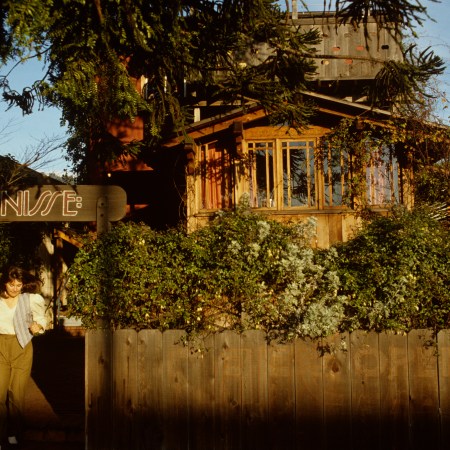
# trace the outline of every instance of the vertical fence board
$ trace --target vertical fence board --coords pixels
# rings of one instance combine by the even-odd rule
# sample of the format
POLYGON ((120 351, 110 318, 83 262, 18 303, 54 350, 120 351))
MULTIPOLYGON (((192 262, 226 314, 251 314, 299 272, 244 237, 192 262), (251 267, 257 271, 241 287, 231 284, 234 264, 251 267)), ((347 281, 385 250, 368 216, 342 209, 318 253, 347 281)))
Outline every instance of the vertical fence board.
POLYGON ((380 394, 381 426, 382 432, 380 436, 381 444, 381 449, 404 450, 409 449, 409 394, 408 361, 407 337, 405 336, 388 332, 379 334, 380 368, 380 394))
POLYGON ((425 448, 438 448, 439 422, 439 416, 438 389, 437 356, 436 347, 429 343, 433 341, 431 332, 427 330, 413 330, 408 335, 408 348, 410 383, 410 411, 411 433, 412 448, 416 450, 421 450, 425 448))
POLYGON ((139 404, 140 415, 139 422, 140 426, 139 433, 140 437, 139 442, 139 450, 159 449, 162 448, 163 436, 163 409, 162 404, 163 382, 163 360, 162 333, 158 330, 141 330, 138 335, 138 372, 139 404))
POLYGON ((137 334, 135 330, 125 329, 114 332, 113 337, 112 354, 113 410, 114 426, 111 431, 113 435, 113 447, 119 449, 126 448, 131 450, 137 448, 136 438, 140 435, 136 429, 136 415, 138 408, 137 367, 137 334))
POLYGON ((380 422, 380 392, 378 334, 373 332, 356 331, 350 334, 352 403, 352 440, 354 449, 376 450, 379 449, 380 422))
POLYGON ((251 330, 241 334, 242 384, 242 448, 246 450, 260 449, 268 444, 268 438, 267 420, 268 414, 267 391, 267 343, 264 332, 256 330, 251 330))
POLYGON ((240 338, 238 334, 231 331, 226 331, 215 335, 214 346, 215 368, 215 433, 214 448, 217 450, 225 450, 240 449, 242 396, 241 389, 241 371, 240 338))
POLYGON ((204 340, 204 351, 189 353, 188 364, 189 381, 188 392, 189 417, 190 421, 189 449, 200 450, 211 450, 214 439, 214 389, 215 385, 214 380, 214 343, 213 336, 210 336, 204 340))
POLYGON ((111 344, 112 336, 110 330, 87 330, 85 337, 85 360, 86 382, 85 394, 86 416, 86 450, 107 450, 111 449, 112 409, 111 380, 111 344))
POLYGON ((188 448, 188 430, 189 432, 188 414, 188 347, 180 342, 185 333, 179 330, 168 330, 163 333, 163 378, 164 382, 163 391, 163 398, 164 438, 163 448, 172 449, 183 449, 188 448))
POLYGON ((320 341, 314 341, 310 339, 297 339, 295 342, 295 376, 296 432, 296 446, 297 450, 305 450, 314 449, 319 450, 324 448, 323 399, 323 358, 319 352, 318 345, 322 345, 320 341))
POLYGON ((294 361, 294 343, 287 343, 282 345, 268 345, 268 428, 270 439, 270 448, 275 449, 281 448, 285 450, 293 449, 295 444, 295 397, 294 372, 295 368, 294 361))
POLYGON ((440 431, 441 435, 440 450, 450 449, 450 330, 441 330, 438 335, 438 350, 439 372, 439 391, 441 418, 440 431))
POLYGON ((332 448, 338 450, 351 450, 351 391, 349 345, 349 335, 346 333, 341 335, 335 335, 324 340, 325 346, 329 348, 331 352, 324 354, 324 371, 323 375, 324 385, 324 415, 326 448, 332 448))

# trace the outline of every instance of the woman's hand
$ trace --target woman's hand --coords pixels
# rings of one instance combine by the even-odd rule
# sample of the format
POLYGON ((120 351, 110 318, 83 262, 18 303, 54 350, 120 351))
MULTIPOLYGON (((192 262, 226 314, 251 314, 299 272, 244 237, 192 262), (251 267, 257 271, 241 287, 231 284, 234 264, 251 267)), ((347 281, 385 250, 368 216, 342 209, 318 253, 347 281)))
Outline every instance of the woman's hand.
POLYGON ((29 327, 30 332, 34 335, 37 335, 42 333, 43 331, 43 329, 41 325, 40 325, 36 322, 32 322, 30 326, 29 327))

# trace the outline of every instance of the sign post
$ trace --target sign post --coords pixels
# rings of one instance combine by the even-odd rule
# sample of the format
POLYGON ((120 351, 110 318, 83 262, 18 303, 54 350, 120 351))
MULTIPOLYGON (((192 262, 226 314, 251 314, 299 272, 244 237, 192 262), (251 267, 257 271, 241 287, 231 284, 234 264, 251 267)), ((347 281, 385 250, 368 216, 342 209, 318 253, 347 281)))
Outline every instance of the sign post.
POLYGON ((108 219, 108 198, 104 196, 98 198, 97 203, 97 222, 96 220, 97 228, 97 234, 98 236, 110 230, 111 226, 111 222, 108 219))

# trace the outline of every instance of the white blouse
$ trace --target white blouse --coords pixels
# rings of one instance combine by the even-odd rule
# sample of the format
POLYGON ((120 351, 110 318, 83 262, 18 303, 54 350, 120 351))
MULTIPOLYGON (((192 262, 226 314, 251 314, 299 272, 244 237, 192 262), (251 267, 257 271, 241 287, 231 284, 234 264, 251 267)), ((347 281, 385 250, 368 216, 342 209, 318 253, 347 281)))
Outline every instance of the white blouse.
MULTIPOLYGON (((0 334, 4 334, 15 335, 13 320, 17 304, 12 308, 8 307, 4 299, 0 297, 0 334)), ((43 297, 39 294, 33 294, 29 294, 30 300, 30 306, 33 317, 33 321, 37 322, 45 331, 47 325, 45 301, 43 297)))

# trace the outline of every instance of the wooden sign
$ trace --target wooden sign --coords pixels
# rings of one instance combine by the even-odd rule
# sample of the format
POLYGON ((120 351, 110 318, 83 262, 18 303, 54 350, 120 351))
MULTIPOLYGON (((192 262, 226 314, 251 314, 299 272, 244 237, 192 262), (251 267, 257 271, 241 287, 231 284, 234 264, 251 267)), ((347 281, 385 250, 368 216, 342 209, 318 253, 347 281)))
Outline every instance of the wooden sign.
POLYGON ((117 221, 125 216, 126 208, 126 193, 121 187, 109 185, 80 185, 76 186, 64 185, 42 185, 20 190, 13 194, 9 194, 5 192, 0 192, 0 222, 14 222, 39 221, 50 222, 54 221, 61 222, 84 222, 97 221, 98 206, 99 200, 105 213, 105 219, 109 221, 117 221))

